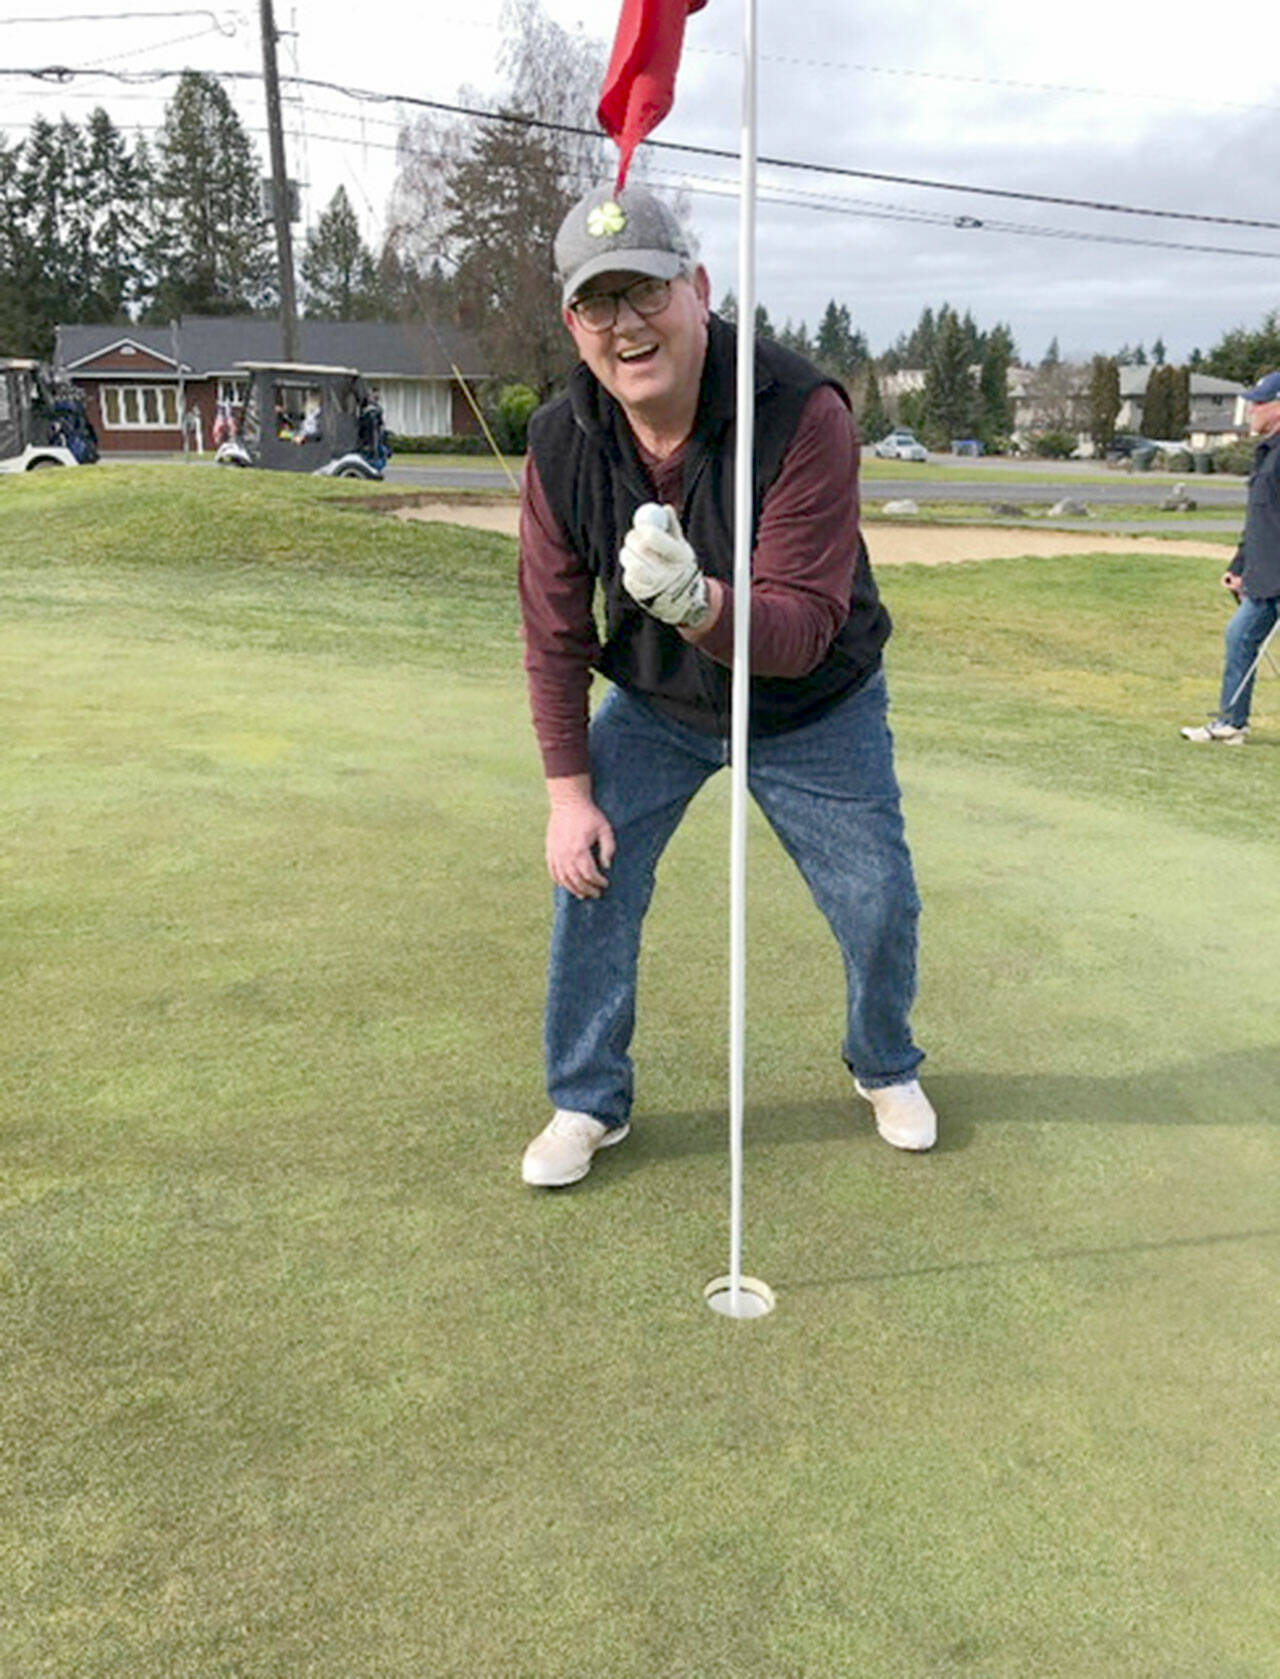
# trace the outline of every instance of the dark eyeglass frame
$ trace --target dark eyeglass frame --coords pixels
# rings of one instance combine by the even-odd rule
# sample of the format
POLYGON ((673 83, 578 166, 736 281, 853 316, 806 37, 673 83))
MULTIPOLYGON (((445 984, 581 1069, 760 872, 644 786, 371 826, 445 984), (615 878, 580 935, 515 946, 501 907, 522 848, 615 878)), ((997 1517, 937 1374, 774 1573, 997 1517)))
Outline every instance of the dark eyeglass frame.
POLYGON ((616 324, 619 302, 624 300, 635 313, 643 318, 655 317, 669 306, 673 281, 654 276, 642 276, 625 287, 610 291, 593 292, 574 299, 567 307, 586 330, 598 333, 608 331, 616 324), (609 304, 608 319, 592 320, 587 318, 584 311, 591 306, 609 304), (643 304, 637 298, 636 293, 648 294, 648 301, 643 304))

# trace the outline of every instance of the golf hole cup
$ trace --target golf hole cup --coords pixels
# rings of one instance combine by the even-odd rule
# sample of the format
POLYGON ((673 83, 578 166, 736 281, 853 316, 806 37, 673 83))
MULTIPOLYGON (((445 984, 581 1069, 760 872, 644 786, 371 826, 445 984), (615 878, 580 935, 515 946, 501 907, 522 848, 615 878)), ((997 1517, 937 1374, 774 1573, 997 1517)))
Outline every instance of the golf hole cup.
POLYGON ((773 1292, 766 1283, 754 1278, 741 1276, 735 1292, 732 1276, 723 1276, 713 1279, 703 1290, 704 1298, 711 1310, 721 1315, 741 1319, 752 1319, 765 1316, 773 1310, 776 1302, 773 1292))

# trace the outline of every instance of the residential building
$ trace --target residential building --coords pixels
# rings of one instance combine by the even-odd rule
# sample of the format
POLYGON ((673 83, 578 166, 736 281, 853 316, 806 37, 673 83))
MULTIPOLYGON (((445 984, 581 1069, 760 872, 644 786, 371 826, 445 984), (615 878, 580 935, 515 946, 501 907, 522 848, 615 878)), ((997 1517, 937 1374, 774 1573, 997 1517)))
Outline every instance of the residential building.
MULTIPOLYGON (((1192 371, 1189 375, 1189 419, 1186 440, 1192 450, 1208 449, 1248 436, 1247 417, 1240 396, 1245 387, 1238 382, 1218 378, 1192 371)), ((1121 406, 1115 425, 1118 432, 1143 433, 1143 408, 1147 383, 1152 370, 1150 366, 1123 366, 1119 369, 1121 406)))
MULTIPOLYGON (((195 316, 167 325, 110 324, 57 326, 54 363, 57 374, 80 386, 103 452, 170 452, 183 447, 182 418, 187 414, 194 446, 209 448, 219 404, 243 401, 247 382, 237 363, 270 361, 280 355, 280 326, 273 319, 195 316)), ((464 389, 489 376, 475 342, 457 329, 418 323, 303 321, 298 324, 299 362, 354 368, 363 375, 383 409, 385 424, 393 434, 412 436, 461 435, 480 430, 464 389)))
MULTIPOLYGON (((1047 366, 1010 366, 1007 373, 1014 442, 1023 446, 1033 437, 1048 432, 1065 432, 1074 436, 1080 453, 1091 453, 1090 365, 1063 362, 1047 366)), ((1189 424, 1184 440, 1192 450, 1210 449, 1248 435, 1247 410, 1241 394, 1245 387, 1236 382, 1191 371, 1189 375, 1189 424)), ((1118 432, 1143 433, 1143 405, 1151 367, 1123 366, 1119 368, 1121 404, 1114 428, 1118 432)), ((881 377, 881 393, 893 412, 902 396, 924 390, 926 374, 922 369, 903 369, 881 377)), ((970 368, 976 380, 981 369, 970 368)))

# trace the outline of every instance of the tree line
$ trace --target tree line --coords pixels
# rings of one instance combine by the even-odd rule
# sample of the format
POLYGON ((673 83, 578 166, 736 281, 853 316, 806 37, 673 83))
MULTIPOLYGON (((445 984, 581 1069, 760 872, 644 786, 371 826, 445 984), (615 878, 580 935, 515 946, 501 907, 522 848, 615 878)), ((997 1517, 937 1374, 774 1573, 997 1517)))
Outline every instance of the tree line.
MULTIPOLYGON (((568 207, 591 181, 608 178, 612 153, 592 126, 601 68, 598 45, 549 21, 538 0, 507 0, 499 68, 504 83, 491 119, 425 113, 402 129, 385 236, 375 251, 362 238, 358 217, 340 187, 299 248, 299 300, 306 316, 335 319, 423 319, 475 335, 487 362, 500 375, 546 397, 566 375, 574 354, 561 325, 552 268, 553 235, 568 207), (522 112, 561 127, 537 129, 504 118, 522 112)), ((13 144, 0 140, 0 353, 49 355, 57 322, 167 321, 184 314, 269 314, 279 306, 274 240, 260 197, 263 165, 222 84, 214 77, 185 72, 153 141, 129 140, 105 109, 96 109, 83 124, 37 118, 28 134, 13 144)), ((910 330, 874 356, 847 303, 832 297, 813 331, 804 320, 775 327, 764 305, 757 306, 755 328, 811 358, 854 395, 865 435, 878 437, 894 420, 913 425, 932 441, 979 436, 992 447, 1009 435, 1011 420, 1007 371, 1019 360, 1011 329, 1004 323, 980 328, 967 309, 926 307, 910 330), (924 372, 923 386, 888 399, 886 377, 910 368, 924 372)), ((1187 366, 1237 380, 1280 366, 1280 323, 1274 311, 1257 331, 1229 331, 1209 353, 1193 352, 1187 366)), ((1100 359, 1088 371, 1090 410, 1104 431, 1103 359, 1115 366, 1152 364, 1151 401, 1163 402, 1165 347, 1159 338, 1100 359)), ((1055 339, 1034 373, 1045 398, 1066 385, 1055 339)), ((722 313, 737 314, 732 292, 722 300, 722 313)), ((633 165, 633 178, 644 180, 644 154, 633 165)), ((479 103, 473 89, 460 102, 479 103)))
POLYGON ((219 82, 192 72, 181 79, 153 147, 141 138, 131 145, 103 108, 93 111, 82 127, 64 117, 57 124, 39 116, 22 142, 0 145, 0 343, 8 353, 48 355, 57 322, 163 321, 185 312, 223 314, 269 310, 277 300, 274 254, 260 206, 259 166, 246 133, 219 82))

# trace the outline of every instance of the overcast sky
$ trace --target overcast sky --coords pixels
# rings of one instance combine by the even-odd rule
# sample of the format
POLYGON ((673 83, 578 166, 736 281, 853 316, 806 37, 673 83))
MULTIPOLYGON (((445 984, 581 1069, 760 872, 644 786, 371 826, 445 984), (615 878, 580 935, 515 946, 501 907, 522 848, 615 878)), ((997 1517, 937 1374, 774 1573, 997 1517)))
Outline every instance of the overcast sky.
MULTIPOLYGON (((1221 15, 1091 0, 1045 9, 1025 0, 906 0, 859 9, 845 0, 763 0, 759 29, 759 153, 808 163, 1137 206, 1280 222, 1274 184, 1280 97, 1274 66, 1275 8, 1243 0, 1221 15)), ((914 324, 924 304, 970 309, 980 326, 1009 321, 1023 358, 1037 360, 1055 335, 1064 355, 1085 355, 1162 337, 1173 360, 1278 306, 1279 231, 1104 213, 761 166, 756 291, 774 320, 816 323, 829 298, 845 303, 877 352, 914 324), (1148 243, 1218 247, 1217 255, 1148 243)), ((501 0, 382 0, 376 5, 277 0, 282 72, 417 98, 454 100, 462 83, 496 94, 501 0)), ((152 68, 258 71, 257 8, 183 12, 184 0, 16 0, 12 15, 38 21, 0 23, 0 64, 65 65, 135 73, 152 68), (77 14, 110 9, 153 15, 87 22, 77 14)), ((304 181, 313 218, 341 183, 376 240, 394 173, 394 136, 404 108, 309 89, 286 107, 290 171, 304 181)), ((654 138, 737 150, 740 134, 742 10, 736 0, 711 0, 689 23, 675 110, 654 138)), ((174 82, 132 86, 100 76, 63 85, 3 77, 5 138, 19 140, 36 113, 77 118, 102 103, 121 127, 155 127, 174 82)), ((736 165, 662 151, 650 163, 652 178, 687 188, 716 297, 737 283, 736 165)), ((554 20, 598 42, 603 68, 620 0, 543 0, 554 20)), ((260 90, 250 81, 228 87, 249 129, 262 128, 260 90)))

